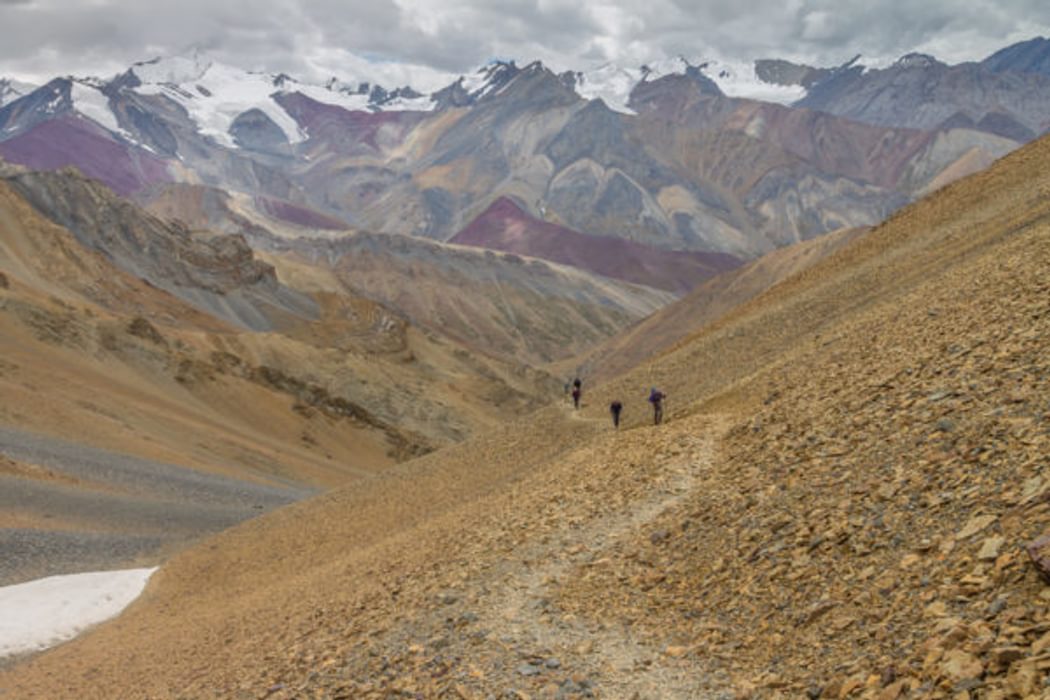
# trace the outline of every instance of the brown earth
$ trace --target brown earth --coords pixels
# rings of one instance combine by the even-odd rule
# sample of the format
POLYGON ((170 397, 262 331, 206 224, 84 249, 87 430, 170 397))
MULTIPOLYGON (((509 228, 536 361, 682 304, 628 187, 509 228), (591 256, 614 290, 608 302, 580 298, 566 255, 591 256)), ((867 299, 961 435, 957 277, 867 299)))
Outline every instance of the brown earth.
POLYGON ((120 619, 0 675, 0 687, 17 697, 622 697, 1037 698, 1045 695, 1050 639, 1050 594, 1022 547, 1049 528, 1050 358, 1050 140, 1042 140, 906 209, 856 241, 729 312, 653 362, 586 394, 582 412, 558 406, 344 488, 248 522, 172 559, 154 578, 144 595, 120 619), (668 422, 651 428, 642 397, 651 383, 668 391, 668 422), (612 433, 604 410, 614 396, 626 401, 626 426, 612 433))

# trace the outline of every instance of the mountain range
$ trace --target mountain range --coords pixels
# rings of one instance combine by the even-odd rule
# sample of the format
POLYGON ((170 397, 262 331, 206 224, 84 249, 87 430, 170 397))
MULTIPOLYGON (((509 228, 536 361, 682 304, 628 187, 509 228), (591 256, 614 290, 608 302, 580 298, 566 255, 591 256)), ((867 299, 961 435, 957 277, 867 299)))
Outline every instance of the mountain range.
POLYGON ((772 60, 745 63, 674 59, 629 69, 610 65, 583 72, 555 72, 540 63, 495 62, 426 95, 410 86, 385 87, 366 80, 308 83, 286 75, 252 73, 214 62, 199 52, 138 63, 112 79, 59 77, 33 90, 7 83, 0 112, 0 157, 38 169, 71 166, 140 202, 156 199, 165 188, 192 183, 229 192, 252 219, 266 218, 279 236, 332 239, 347 230, 409 236, 493 247, 680 294, 725 268, 787 244, 839 229, 875 224, 912 199, 982 167, 1050 128, 1050 78, 1045 69, 1050 41, 1035 39, 998 52, 981 62, 949 66, 929 56, 909 54, 888 67, 867 69, 857 59, 829 69, 772 60), (599 262, 610 241, 622 241, 622 263, 599 262), (674 269, 661 274, 667 251, 697 254, 677 257, 674 269), (576 251, 549 245, 555 232, 576 251))

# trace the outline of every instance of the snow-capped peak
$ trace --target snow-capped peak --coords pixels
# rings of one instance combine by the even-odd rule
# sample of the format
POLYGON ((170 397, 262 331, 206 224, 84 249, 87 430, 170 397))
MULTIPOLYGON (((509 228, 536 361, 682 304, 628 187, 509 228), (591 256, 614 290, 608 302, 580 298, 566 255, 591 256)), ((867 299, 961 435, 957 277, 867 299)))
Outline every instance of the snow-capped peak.
POLYGON ((134 64, 131 70, 143 84, 169 84, 178 85, 199 80, 203 77, 213 63, 198 50, 194 50, 188 55, 179 55, 164 57, 158 57, 151 60, 134 64))
POLYGON ((143 94, 161 94, 180 104, 195 121, 201 133, 210 136, 220 143, 231 147, 235 145, 230 129, 235 119, 243 113, 253 109, 261 111, 283 131, 289 143, 301 142, 305 137, 295 120, 272 99, 282 88, 276 84, 292 80, 288 76, 249 72, 213 61, 195 51, 192 55, 163 58, 135 65, 132 70, 141 83, 135 90, 143 94))
POLYGON ((511 81, 520 71, 514 61, 492 61, 471 74, 460 77, 460 83, 471 99, 476 100, 497 92, 511 81))
POLYGON ((647 62, 635 68, 629 68, 611 63, 604 64, 595 69, 575 74, 576 92, 586 99, 600 98, 612 109, 625 113, 634 113, 627 105, 633 90, 639 83, 655 81, 672 75, 691 75, 694 70, 710 79, 728 96, 788 104, 802 98, 806 93, 805 88, 796 85, 790 86, 779 85, 767 82, 758 77, 754 63, 725 61, 720 59, 690 59, 681 55, 647 62))
POLYGON ((0 78, 0 107, 30 93, 37 88, 37 86, 11 79, 6 79, 0 78))
POLYGON ((800 85, 781 85, 764 81, 758 76, 754 62, 743 62, 714 59, 703 62, 698 65, 701 72, 717 84, 720 89, 728 96, 785 104, 789 104, 801 99, 806 95, 806 89, 800 85))
POLYGON ((600 99, 611 109, 624 113, 634 114, 634 111, 627 107, 631 92, 640 80, 644 80, 647 74, 645 68, 638 70, 631 70, 608 62, 593 70, 575 74, 575 91, 582 97, 589 100, 600 99))
POLYGON ((109 99, 102 91, 103 82, 96 79, 86 78, 72 78, 70 84, 70 94, 73 104, 73 108, 82 115, 94 121, 110 131, 127 135, 119 125, 117 118, 110 106, 109 99))

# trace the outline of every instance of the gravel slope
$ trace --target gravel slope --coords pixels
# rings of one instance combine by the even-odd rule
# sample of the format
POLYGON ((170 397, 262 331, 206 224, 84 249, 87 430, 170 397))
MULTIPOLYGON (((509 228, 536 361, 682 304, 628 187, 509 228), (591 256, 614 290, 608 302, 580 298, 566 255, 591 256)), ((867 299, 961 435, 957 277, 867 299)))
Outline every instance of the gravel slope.
POLYGON ((44 576, 116 567, 159 557, 190 540, 222 530, 261 513, 311 495, 315 491, 292 484, 266 485, 198 472, 184 467, 94 448, 15 429, 0 427, 0 455, 33 467, 43 478, 0 474, 0 513, 16 513, 41 527, 0 527, 0 585, 8 585, 44 576))

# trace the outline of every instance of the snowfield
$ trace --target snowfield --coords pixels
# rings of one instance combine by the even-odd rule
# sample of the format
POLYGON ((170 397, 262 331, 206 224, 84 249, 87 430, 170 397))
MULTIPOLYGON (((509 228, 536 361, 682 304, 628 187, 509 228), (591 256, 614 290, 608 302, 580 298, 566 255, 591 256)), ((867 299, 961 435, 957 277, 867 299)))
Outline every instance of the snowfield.
MULTIPOLYGON (((499 92, 506 84, 506 65, 495 60, 464 76, 408 65, 378 63, 356 58, 348 67, 359 76, 371 75, 366 79, 345 80, 334 77, 324 83, 302 82, 289 76, 247 71, 219 63, 195 50, 190 54, 165 57, 134 65, 131 70, 141 83, 133 89, 143 95, 163 95, 182 106, 195 123, 200 133, 231 149, 237 147, 229 129, 237 117, 253 108, 261 111, 280 128, 289 144, 299 144, 309 137, 274 98, 278 95, 299 92, 316 101, 354 111, 429 111, 437 108, 431 94, 458 81, 474 101, 499 92), (372 85, 413 87, 422 94, 417 98, 397 98, 379 106, 370 103, 370 89, 372 85)), ((576 93, 586 100, 601 99, 613 111, 636 114, 627 106, 633 89, 640 83, 695 70, 710 78, 727 96, 790 104, 804 98, 807 92, 802 86, 783 86, 765 82, 756 75, 754 62, 678 56, 654 60, 632 67, 609 62, 589 70, 574 73, 576 93)), ((98 89, 105 81, 80 78, 72 86, 76 111, 106 128, 131 138, 120 130, 105 95, 98 89)), ((16 95, 9 86, 6 93, 0 90, 0 103, 6 94, 16 95)))
POLYGON ((156 568, 84 573, 49 577, 11 586, 0 587, 0 659, 17 654, 39 651, 71 639, 92 626, 116 616, 140 594, 156 568))

